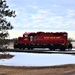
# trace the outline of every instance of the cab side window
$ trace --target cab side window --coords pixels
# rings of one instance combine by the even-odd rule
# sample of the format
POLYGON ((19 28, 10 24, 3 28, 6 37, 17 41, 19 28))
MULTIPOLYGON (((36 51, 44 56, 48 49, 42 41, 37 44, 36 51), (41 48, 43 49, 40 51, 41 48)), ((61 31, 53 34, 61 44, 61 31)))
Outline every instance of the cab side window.
POLYGON ((32 36, 30 36, 30 41, 33 41, 34 39, 34 37, 32 36))

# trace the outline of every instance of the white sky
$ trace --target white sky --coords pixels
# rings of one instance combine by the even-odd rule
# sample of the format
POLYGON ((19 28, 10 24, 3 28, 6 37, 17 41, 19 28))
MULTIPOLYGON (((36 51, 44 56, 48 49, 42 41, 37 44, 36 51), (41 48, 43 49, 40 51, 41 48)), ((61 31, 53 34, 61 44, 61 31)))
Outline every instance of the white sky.
POLYGON ((68 32, 70 38, 71 37, 75 39, 75 0, 7 0, 7 4, 8 4, 10 9, 13 10, 15 10, 17 15, 16 18, 10 18, 12 19, 8 18, 8 19, 12 24, 14 27, 14 28, 11 32, 10 30, 11 34, 10 32, 10 38, 18 37, 19 35, 22 36, 23 32, 28 31, 26 32, 38 31, 42 31, 46 32, 46 31, 50 32, 55 31, 53 32, 59 31, 64 32, 62 31, 68 32))

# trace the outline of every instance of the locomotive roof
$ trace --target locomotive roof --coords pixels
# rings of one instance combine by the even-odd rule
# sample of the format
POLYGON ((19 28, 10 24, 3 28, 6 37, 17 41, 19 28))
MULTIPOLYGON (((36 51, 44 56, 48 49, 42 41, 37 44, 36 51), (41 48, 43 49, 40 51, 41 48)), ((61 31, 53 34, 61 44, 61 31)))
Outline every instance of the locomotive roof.
POLYGON ((35 34, 38 33, 36 34, 45 33, 68 33, 66 32, 26 32, 23 34, 35 34))
POLYGON ((33 36, 37 34, 37 35, 40 34, 65 34, 66 33, 67 35, 67 32, 35 32, 37 33, 33 32, 26 32, 22 35, 24 36, 25 35, 33 35, 33 36))

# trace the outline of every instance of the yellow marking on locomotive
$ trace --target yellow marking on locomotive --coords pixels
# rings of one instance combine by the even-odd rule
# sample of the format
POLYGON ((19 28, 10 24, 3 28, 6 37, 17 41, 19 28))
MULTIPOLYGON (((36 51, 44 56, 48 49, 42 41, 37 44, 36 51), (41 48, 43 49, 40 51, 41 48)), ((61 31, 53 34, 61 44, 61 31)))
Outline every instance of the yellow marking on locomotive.
POLYGON ((49 37, 44 37, 44 39, 49 39, 49 37))
POLYGON ((50 37, 50 39, 54 39, 56 37, 50 37))
POLYGON ((23 39, 26 40, 28 40, 28 38, 23 39))
POLYGON ((56 39, 60 39, 60 37, 55 37, 56 39))

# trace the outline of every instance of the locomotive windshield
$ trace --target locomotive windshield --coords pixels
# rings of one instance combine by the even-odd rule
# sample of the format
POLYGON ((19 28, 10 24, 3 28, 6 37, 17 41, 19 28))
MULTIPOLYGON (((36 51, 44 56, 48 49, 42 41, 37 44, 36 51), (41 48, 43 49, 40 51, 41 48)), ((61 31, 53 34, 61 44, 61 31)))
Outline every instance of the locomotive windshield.
POLYGON ((29 36, 27 35, 23 36, 26 38, 29 36))
POLYGON ((64 36, 67 36, 67 34, 64 34, 64 36))

